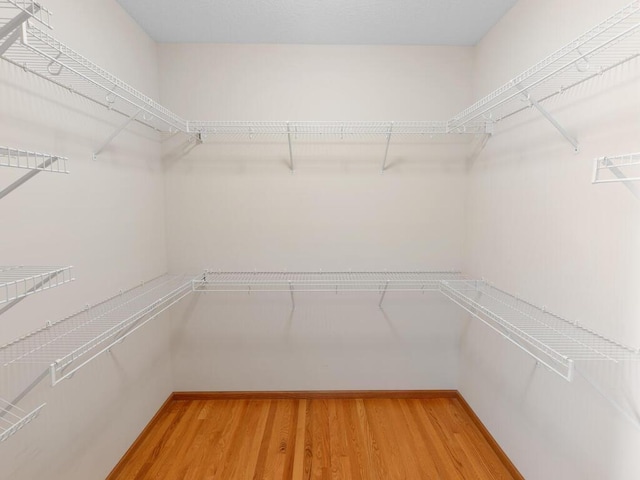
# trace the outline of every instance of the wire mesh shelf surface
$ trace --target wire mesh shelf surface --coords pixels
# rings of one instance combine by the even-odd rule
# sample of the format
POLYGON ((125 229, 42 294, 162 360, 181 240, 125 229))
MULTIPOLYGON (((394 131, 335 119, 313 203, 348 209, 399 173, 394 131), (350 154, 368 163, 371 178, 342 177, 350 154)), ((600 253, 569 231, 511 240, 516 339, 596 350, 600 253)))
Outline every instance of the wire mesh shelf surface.
POLYGON ((72 267, 33 266, 0 266, 0 305, 9 302, 22 298, 35 293, 65 284, 73 280, 71 272, 72 267))
POLYGON ((189 131, 206 135, 245 135, 249 136, 272 135, 290 135, 294 138, 324 135, 340 138, 345 137, 377 135, 375 136, 402 135, 427 135, 482 134, 487 133, 487 123, 479 121, 457 128, 450 125, 445 121, 404 121, 400 122, 376 121, 369 122, 309 121, 266 121, 262 122, 240 121, 232 122, 226 121, 189 121, 189 131))
POLYGON ((85 98, 119 113, 131 117, 135 116, 137 121, 160 131, 188 131, 187 122, 169 110, 79 54, 33 24, 26 27, 26 35, 23 40, 14 42, 3 55, 4 59, 85 98))
POLYGON ((601 360, 616 362, 632 360, 640 361, 640 351, 628 347, 606 338, 575 322, 571 322, 494 287, 482 281, 474 280, 442 282, 442 292, 453 301, 494 329, 548 367, 568 380, 572 378, 574 361, 601 360))
POLYGON ((543 101, 638 56, 640 41, 636 34, 640 28, 640 2, 635 0, 584 34, 544 59, 496 90, 453 117, 452 125, 461 126, 480 118, 490 119, 498 121, 531 106, 530 100, 543 101))
POLYGON ((4 441, 38 416, 38 415, 45 404, 41 405, 32 411, 28 412, 5 400, 0 397, 0 442, 4 441))
POLYGON ((330 291, 361 291, 380 292, 386 290, 393 291, 437 291, 442 280, 457 280, 465 278, 460 272, 445 271, 441 272, 219 272, 207 271, 203 277, 194 280, 194 290, 199 291, 224 292, 278 291, 315 292, 330 291))
POLYGON ((54 384, 72 373, 67 371, 61 378, 62 371, 73 362, 81 359, 83 365, 105 350, 131 333, 141 325, 140 320, 147 322, 192 291, 191 277, 179 275, 164 275, 113 297, 101 303, 77 313, 55 323, 51 323, 0 348, 0 362, 6 366, 13 363, 45 364, 51 366, 54 384))
POLYGON ((593 183, 602 183, 621 182, 640 181, 640 153, 635 153, 626 155, 612 156, 607 156, 596 158, 594 162, 593 183))
POLYGON ((34 152, 6 147, 0 146, 0 166, 43 171, 58 173, 69 173, 67 169, 67 158, 44 153, 34 152))
POLYGON ((7 24, 12 20, 21 12, 27 13, 29 17, 38 21, 46 27, 51 28, 50 22, 52 14, 49 10, 33 0, 0 0, 0 27, 7 24))

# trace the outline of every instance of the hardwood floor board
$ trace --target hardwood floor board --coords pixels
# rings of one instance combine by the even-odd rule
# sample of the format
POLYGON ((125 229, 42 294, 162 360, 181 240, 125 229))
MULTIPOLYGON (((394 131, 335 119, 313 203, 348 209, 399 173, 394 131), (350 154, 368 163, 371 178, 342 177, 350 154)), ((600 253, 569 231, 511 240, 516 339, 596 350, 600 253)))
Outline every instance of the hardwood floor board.
POLYGON ((518 480, 522 478, 504 456, 464 401, 448 396, 440 398, 424 395, 414 399, 399 395, 389 398, 356 398, 348 394, 334 400, 320 394, 307 399, 290 396, 274 398, 262 394, 253 399, 244 394, 237 399, 230 395, 209 398, 197 395, 168 403, 111 474, 108 480, 435 480, 518 480))

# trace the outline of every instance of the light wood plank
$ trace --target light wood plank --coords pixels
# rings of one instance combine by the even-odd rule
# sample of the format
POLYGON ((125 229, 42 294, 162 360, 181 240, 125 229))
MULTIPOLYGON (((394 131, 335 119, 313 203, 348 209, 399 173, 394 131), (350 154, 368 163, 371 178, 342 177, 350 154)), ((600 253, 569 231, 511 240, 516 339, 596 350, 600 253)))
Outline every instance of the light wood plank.
POLYGON ((407 397, 354 399, 348 396, 331 400, 321 395, 308 399, 295 398, 273 399, 258 395, 256 400, 244 395, 238 399, 207 399, 202 396, 189 400, 174 400, 163 409, 110 476, 108 480, 243 480, 247 479, 262 480, 452 480, 467 479, 490 480, 522 480, 513 465, 504 463, 504 454, 486 438, 488 434, 462 401, 452 397, 411 399, 407 397))

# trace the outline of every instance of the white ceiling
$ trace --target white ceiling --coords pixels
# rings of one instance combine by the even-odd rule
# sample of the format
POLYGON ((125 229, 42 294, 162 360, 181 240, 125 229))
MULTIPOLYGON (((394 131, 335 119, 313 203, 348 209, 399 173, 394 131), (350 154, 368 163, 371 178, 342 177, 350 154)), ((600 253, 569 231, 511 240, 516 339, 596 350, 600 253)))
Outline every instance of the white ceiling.
POLYGON ((332 44, 446 45, 475 45, 502 16, 515 4, 517 0, 117 0, 154 40, 161 42, 332 44))

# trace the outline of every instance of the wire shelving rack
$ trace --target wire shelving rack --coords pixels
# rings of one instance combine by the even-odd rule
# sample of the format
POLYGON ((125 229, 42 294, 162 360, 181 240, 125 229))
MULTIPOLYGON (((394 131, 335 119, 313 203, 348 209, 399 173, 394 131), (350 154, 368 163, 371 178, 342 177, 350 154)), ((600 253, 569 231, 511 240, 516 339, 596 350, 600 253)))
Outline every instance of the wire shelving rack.
POLYGON ((118 294, 103 302, 56 322, 49 322, 45 326, 10 343, 0 347, 0 363, 5 366, 16 363, 43 364, 49 366, 52 386, 69 377, 79 369, 170 307, 192 291, 192 278, 181 275, 164 275, 134 288, 118 294))
POLYGON ((30 295, 71 282, 73 280, 71 270, 71 266, 64 267, 42 266, 0 266, 0 305, 18 300, 30 295))
POLYGON ((43 404, 29 412, 24 410, 13 404, 1 398, 0 399, 0 442, 3 442, 38 416, 41 410, 46 405, 43 404))
POLYGON ((400 291, 438 291, 440 283, 444 280, 457 280, 465 278, 460 272, 451 271, 395 272, 224 272, 206 271, 202 277, 193 280, 194 290, 200 292, 288 292, 292 291, 301 292, 367 292, 400 291))
POLYGON ((640 181, 640 153, 633 153, 624 155, 599 157, 595 159, 592 183, 596 184, 601 183, 624 182, 640 181))
POLYGON ((0 146, 0 166, 51 172, 58 173, 69 173, 67 166, 67 158, 50 154, 17 149, 0 146))
POLYGON ((554 372, 571 381, 574 375, 575 361, 610 361, 616 363, 626 361, 640 361, 640 352, 609 339, 575 322, 571 322, 519 298, 479 280, 465 280, 461 281, 442 281, 441 290, 443 294, 554 372))
POLYGON ((339 138, 394 135, 393 137, 407 135, 415 136, 458 135, 477 135, 487 133, 487 122, 479 121, 470 123, 461 127, 453 127, 446 121, 401 121, 397 122, 383 121, 354 121, 350 122, 330 121, 266 121, 262 122, 244 121, 189 121, 189 128, 191 132, 206 135, 219 135, 250 136, 273 135, 285 136, 291 135, 295 138, 326 136, 334 138, 339 138))
POLYGON ((530 107, 531 101, 542 102, 640 55, 636 34, 640 28, 640 1, 634 1, 623 8, 573 41, 561 48, 513 79, 453 117, 450 124, 459 127, 480 119, 488 119, 498 121, 530 107))

